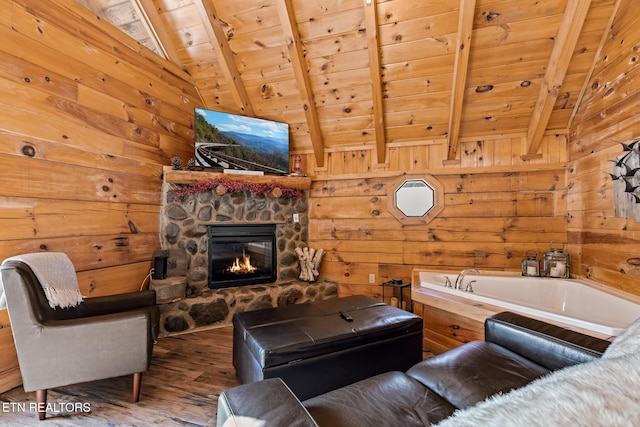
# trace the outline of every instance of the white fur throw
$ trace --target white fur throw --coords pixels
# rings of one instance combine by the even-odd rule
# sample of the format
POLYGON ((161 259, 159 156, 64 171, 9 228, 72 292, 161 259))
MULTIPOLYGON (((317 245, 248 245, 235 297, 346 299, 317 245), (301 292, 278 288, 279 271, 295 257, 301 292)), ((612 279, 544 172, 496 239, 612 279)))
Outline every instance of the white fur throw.
POLYGON ((561 426, 574 427, 578 426, 591 427, 595 426, 622 427, 640 426, 640 352, 637 351, 640 340, 640 322, 636 321, 629 329, 630 333, 624 333, 614 340, 614 348, 599 360, 565 368, 541 378, 522 388, 514 390, 508 393, 494 396, 472 407, 457 411, 450 417, 436 425, 440 427, 554 427, 561 426), (623 351, 629 343, 629 351, 623 351))
POLYGON ((77 305, 83 301, 83 297, 80 292, 75 269, 72 263, 66 254, 59 252, 42 252, 40 253, 33 253, 16 256, 8 259, 3 262, 13 260, 22 262, 29 266, 40 283, 48 300, 50 307, 54 308, 58 307, 62 308, 73 307, 77 305))
POLYGON ((605 358, 609 358, 621 356, 629 354, 640 354, 640 319, 638 319, 624 330, 622 334, 615 338, 611 345, 606 350, 602 357, 605 358))

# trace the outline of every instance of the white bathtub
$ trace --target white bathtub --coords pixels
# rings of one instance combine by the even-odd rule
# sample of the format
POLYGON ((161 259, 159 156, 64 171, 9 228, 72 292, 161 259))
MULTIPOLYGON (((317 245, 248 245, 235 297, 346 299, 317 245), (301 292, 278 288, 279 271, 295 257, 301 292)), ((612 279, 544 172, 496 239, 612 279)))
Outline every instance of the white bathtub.
POLYGON ((464 277, 462 290, 444 287, 447 277, 453 286, 458 274, 448 273, 419 271, 420 287, 455 296, 554 321, 610 336, 617 336, 630 324, 640 317, 640 304, 597 289, 578 280, 529 277, 514 275, 468 274, 464 277), (464 288, 472 279, 473 292, 465 292, 464 288))

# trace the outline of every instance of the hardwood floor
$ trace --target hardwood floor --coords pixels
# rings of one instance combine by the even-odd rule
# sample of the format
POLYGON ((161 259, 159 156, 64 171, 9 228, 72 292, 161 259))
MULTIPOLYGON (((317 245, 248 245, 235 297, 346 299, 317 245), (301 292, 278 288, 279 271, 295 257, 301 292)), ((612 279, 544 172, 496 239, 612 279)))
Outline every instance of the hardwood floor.
POLYGON ((0 426, 6 426, 149 426, 153 425, 172 426, 215 426, 218 395, 224 390, 240 384, 232 364, 232 326, 201 331, 159 339, 155 347, 149 371, 143 374, 141 393, 139 403, 132 403, 132 376, 121 377, 62 387, 49 390, 48 401, 50 408, 44 421, 39 421, 35 412, 29 411, 29 405, 35 403, 35 393, 25 393, 21 386, 0 395, 0 426))

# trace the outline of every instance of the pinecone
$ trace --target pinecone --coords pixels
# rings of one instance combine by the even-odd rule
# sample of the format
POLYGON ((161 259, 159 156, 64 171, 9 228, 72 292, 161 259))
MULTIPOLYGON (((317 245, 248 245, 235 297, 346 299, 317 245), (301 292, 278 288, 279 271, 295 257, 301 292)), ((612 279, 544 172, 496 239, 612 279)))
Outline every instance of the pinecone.
POLYGON ((172 164, 173 170, 181 170, 183 169, 182 160, 178 157, 176 156, 172 158, 172 164))
POLYGON ((196 168, 196 162, 194 158, 190 158, 188 161, 187 165, 187 169, 190 171, 194 171, 196 168))

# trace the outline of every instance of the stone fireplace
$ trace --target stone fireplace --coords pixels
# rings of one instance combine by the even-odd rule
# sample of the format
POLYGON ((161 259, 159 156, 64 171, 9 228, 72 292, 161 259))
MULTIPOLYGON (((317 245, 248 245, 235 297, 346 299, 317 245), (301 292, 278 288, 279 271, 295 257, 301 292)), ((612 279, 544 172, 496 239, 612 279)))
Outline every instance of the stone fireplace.
MULTIPOLYGON (((337 283, 321 280, 310 283, 299 280, 299 262, 295 248, 308 246, 308 202, 310 182, 307 178, 252 176, 229 176, 211 172, 179 171, 164 168, 163 203, 160 221, 160 234, 162 249, 182 250, 187 256, 187 296, 181 300, 161 305, 161 335, 167 335, 207 327, 229 324, 233 315, 237 312, 337 297, 337 283), (252 231, 253 226, 265 226, 274 230, 274 280, 262 278, 235 286, 224 279, 224 286, 210 286, 212 238, 226 228, 244 233, 252 231), (268 192, 253 190, 261 183, 268 183, 274 189, 268 192), (176 193, 176 187, 197 189, 186 195, 176 193), (231 181, 211 186, 201 185, 221 178, 231 181), (281 189, 295 189, 294 195, 281 189)), ((252 252, 256 258, 264 257, 267 244, 259 239, 253 243, 233 244, 234 250, 252 252)), ((215 251, 220 254, 220 246, 215 251)), ((268 262, 263 258, 260 262, 268 262)))

